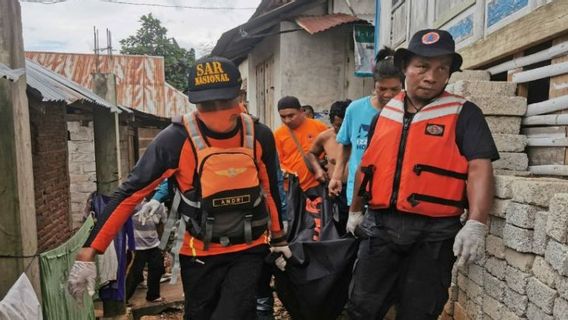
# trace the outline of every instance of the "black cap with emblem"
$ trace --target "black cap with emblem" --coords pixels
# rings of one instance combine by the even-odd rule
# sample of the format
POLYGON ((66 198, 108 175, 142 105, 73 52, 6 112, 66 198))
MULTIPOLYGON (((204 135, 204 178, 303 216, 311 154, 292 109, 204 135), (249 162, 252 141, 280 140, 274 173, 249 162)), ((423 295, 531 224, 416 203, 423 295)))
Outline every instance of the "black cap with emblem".
POLYGON ((189 71, 189 79, 188 98, 191 103, 200 103, 205 101, 222 100, 228 100, 236 98, 239 95, 241 86, 241 75, 238 69, 231 60, 221 57, 209 57, 207 58, 199 59, 189 71))
POLYGON ((396 51, 394 57, 394 62, 396 66, 403 70, 412 55, 417 55, 425 57, 435 57, 445 55, 453 55, 452 66, 450 72, 452 73, 460 70, 463 60, 460 54, 455 52, 455 43, 453 38, 450 33, 444 30, 434 29, 424 29, 415 33, 411 39, 407 49, 401 48, 396 51))

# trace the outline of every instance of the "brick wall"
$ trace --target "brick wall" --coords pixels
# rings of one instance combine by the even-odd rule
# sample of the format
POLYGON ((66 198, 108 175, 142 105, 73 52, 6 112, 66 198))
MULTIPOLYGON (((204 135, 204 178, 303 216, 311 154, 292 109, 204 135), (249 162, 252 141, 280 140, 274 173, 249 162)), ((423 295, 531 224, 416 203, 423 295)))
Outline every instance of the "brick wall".
POLYGON ((69 180, 67 156, 67 128, 65 120, 66 109, 64 104, 44 104, 30 98, 30 123, 32 138, 32 154, 36 213, 37 219, 38 241, 38 250, 42 252, 55 247, 67 240, 71 235, 69 210, 70 206, 69 180))
POLYGON ((93 120, 88 117, 81 120, 67 122, 70 138, 67 143, 69 152, 69 167, 71 198, 71 211, 74 230, 82 224, 83 213, 88 196, 96 190, 96 171, 95 158, 93 120))

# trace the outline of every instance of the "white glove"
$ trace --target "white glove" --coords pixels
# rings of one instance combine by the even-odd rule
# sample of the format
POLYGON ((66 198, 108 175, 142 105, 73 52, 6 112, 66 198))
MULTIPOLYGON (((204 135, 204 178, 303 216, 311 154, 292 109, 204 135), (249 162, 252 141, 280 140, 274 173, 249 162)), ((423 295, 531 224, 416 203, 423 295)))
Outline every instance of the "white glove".
POLYGON ((83 295, 86 289, 88 294, 92 296, 95 292, 96 267, 95 262, 87 261, 75 261, 70 271, 69 276, 67 283, 67 287, 69 292, 77 302, 78 304, 82 305, 83 301, 83 295))
POLYGON ((349 212, 348 220, 346 226, 346 231, 354 235, 355 235, 355 229, 362 223, 364 219, 364 214, 360 211, 357 211, 353 212, 349 212))
POLYGON ((152 199, 145 204, 144 204, 137 214, 138 214, 138 218, 142 225, 146 225, 146 220, 153 216, 160 206, 160 202, 156 200, 152 199))
POLYGON ((479 249, 483 247, 488 227, 484 224, 475 220, 468 220, 456 236, 453 247, 454 256, 458 257, 458 268, 475 261, 479 258, 478 255, 479 249))
POLYGON ((280 270, 284 272, 286 267, 287 263, 286 259, 282 256, 279 256, 274 262, 275 266, 280 270))
POLYGON ((284 246, 275 246, 271 247, 271 251, 273 252, 280 253, 287 259, 289 259, 292 255, 292 253, 288 245, 284 246))
POLYGON ((284 246, 275 246, 270 249, 272 252, 281 253, 282 255, 275 259, 274 263, 276 267, 282 271, 285 271, 285 266, 286 268, 287 263, 286 259, 289 259, 292 255, 292 253, 288 245, 284 246))

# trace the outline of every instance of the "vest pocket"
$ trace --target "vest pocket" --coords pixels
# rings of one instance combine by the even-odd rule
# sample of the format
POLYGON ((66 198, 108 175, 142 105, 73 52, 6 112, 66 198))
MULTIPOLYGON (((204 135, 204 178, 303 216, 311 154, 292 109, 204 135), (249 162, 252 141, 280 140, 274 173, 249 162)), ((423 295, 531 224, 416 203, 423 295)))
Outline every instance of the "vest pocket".
POLYGON ((439 175, 453 178, 463 180, 467 180, 467 173, 461 173, 441 168, 423 164, 418 164, 414 165, 413 170, 418 177, 423 172, 428 172, 439 175))
POLYGON ((463 209, 467 207, 467 202, 463 200, 458 201, 454 200, 448 199, 432 196, 421 194, 413 193, 406 199, 414 208, 421 203, 419 202, 428 202, 438 204, 455 207, 463 209))

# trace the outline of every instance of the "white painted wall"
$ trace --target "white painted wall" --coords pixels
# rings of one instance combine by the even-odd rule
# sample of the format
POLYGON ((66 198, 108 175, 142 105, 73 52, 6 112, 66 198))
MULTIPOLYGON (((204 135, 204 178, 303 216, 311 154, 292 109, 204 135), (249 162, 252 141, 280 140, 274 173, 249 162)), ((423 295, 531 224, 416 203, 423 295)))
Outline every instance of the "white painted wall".
MULTIPOLYGON (((274 87, 277 88, 280 86, 280 77, 278 75, 280 71, 280 35, 272 35, 264 39, 249 53, 247 61, 248 65, 248 89, 247 96, 249 103, 249 113, 259 116, 259 112, 256 99, 256 67, 258 64, 263 62, 272 56, 274 60, 274 68, 273 72, 274 76, 274 87)), ((279 91, 275 91, 275 103, 282 97, 279 93, 279 91)), ((273 31, 278 31, 279 29, 273 31)))
POLYGON ((246 86, 247 93, 245 100, 250 106, 250 97, 248 92, 250 84, 249 79, 249 62, 248 58, 246 59, 240 63, 238 67, 241 74, 241 78, 243 82, 243 84, 240 88, 244 88, 246 82, 246 86))
POLYGON ((282 95, 293 95, 298 97, 302 104, 310 104, 318 111, 327 110, 334 101, 349 98, 353 99, 370 93, 373 81, 368 78, 358 78, 354 76, 353 39, 352 25, 345 25, 312 35, 302 31, 282 35, 280 47, 282 67, 281 72, 282 80, 280 89, 282 95))
MULTIPOLYGON (((293 32, 270 36, 264 39, 252 50, 247 59, 239 67, 245 78, 243 70, 247 70, 248 87, 247 98, 249 102, 249 111, 256 116, 260 114, 256 99, 256 66, 273 56, 274 115, 273 124, 266 123, 273 128, 278 127, 281 122, 276 111, 276 103, 282 96, 291 95, 298 97, 302 104, 310 104, 318 111, 328 110, 331 104, 336 100, 355 99, 370 94, 373 86, 372 78, 360 78, 354 76, 353 30, 351 24, 337 27, 312 35, 302 30, 293 32)), ((374 14, 374 0, 352 0, 352 4, 359 4, 363 9, 374 14)), ((279 31, 290 30, 299 28, 294 22, 285 21, 280 24, 279 31)), ((309 11, 305 15, 319 15, 327 13, 327 8, 317 7, 309 11)))
MULTIPOLYGON (((471 32, 459 39, 455 45, 458 50, 476 43, 514 21, 530 13, 537 8, 550 2, 567 0, 528 0, 527 6, 507 15, 496 23, 488 27, 488 6, 496 0, 399 0, 393 9, 392 4, 393 0, 380 0, 381 6, 381 14, 379 28, 379 46, 385 46, 406 47, 407 41, 417 30, 428 27, 433 28, 449 29, 462 27, 466 19, 471 19, 472 23, 471 32)), ((333 0, 338 3, 342 0, 333 0)), ((514 0, 508 0, 512 4, 514 0)))

